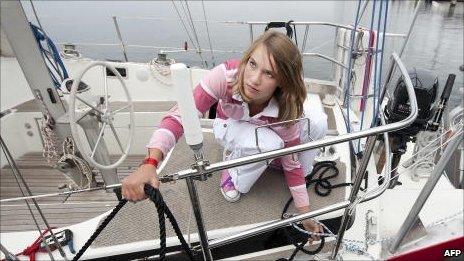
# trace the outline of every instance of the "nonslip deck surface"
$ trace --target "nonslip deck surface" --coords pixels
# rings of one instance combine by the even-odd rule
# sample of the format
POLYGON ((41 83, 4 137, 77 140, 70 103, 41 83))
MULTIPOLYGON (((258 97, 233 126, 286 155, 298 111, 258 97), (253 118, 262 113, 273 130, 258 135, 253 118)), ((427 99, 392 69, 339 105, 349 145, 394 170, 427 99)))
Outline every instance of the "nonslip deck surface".
MULTIPOLYGON (((65 197, 51 197, 36 199, 50 226, 61 227, 79 223, 101 214, 113 208, 117 203, 117 199, 113 193, 107 193, 103 190, 71 195, 63 204, 65 197)), ((67 180, 61 172, 48 166, 41 154, 28 154, 15 161, 21 172, 33 195, 53 193, 61 191, 57 188, 63 184, 67 184, 67 180)), ((38 230, 27 205, 24 201, 15 201, 0 204, 0 228, 1 232, 25 231, 30 230, 38 230)), ((0 197, 3 199, 23 196, 12 170, 8 166, 0 170, 0 197)), ((142 156, 130 156, 118 169, 118 174, 121 179, 127 175, 132 169, 137 167, 142 156)), ((45 229, 46 227, 33 203, 29 202, 41 229, 45 229)), ((97 181, 102 179, 97 176, 97 181)), ((23 190, 27 193, 23 186, 23 190)))
MULTIPOLYGON (((269 168, 261 177, 253 187, 250 192, 242 196, 238 203, 227 203, 219 191, 219 175, 215 174, 205 182, 195 182, 198 192, 207 230, 211 230, 256 223, 279 219, 283 206, 290 196, 281 171, 269 168)), ((106 246, 153 239, 158 238, 158 223, 154 204, 146 200, 135 204, 128 203, 95 241, 93 247, 106 246)), ((60 227, 79 223, 99 215, 113 208, 117 203, 115 195, 104 191, 96 191, 72 195, 64 204, 64 197, 51 197, 37 200, 46 218, 51 226, 60 227)), ((40 194, 57 192, 60 185, 66 183, 66 178, 58 171, 50 168, 40 154, 26 155, 16 161, 33 194, 40 194)), ((193 215, 190 211, 190 201, 185 182, 181 180, 173 184, 162 184, 161 189, 164 198, 177 220, 184 234, 190 226, 190 233, 196 233, 196 227, 193 215)), ((1 203, 1 232, 36 230, 36 226, 24 201, 1 203)), ((185 169, 192 163, 192 152, 182 139, 176 146, 164 170, 159 174, 170 173, 185 169)), ((21 196, 11 168, 3 168, 0 175, 1 187, 0 198, 8 198, 21 196)), ((345 188, 334 189, 328 197, 321 198, 314 193, 314 187, 309 187, 311 209, 316 209, 342 200, 345 193, 345 188)), ((222 150, 216 143, 211 133, 205 133, 204 148, 205 157, 213 163, 221 160, 222 150)), ((138 165, 142 156, 130 156, 118 170, 118 174, 121 179, 133 171, 138 165)), ((339 162, 340 175, 332 183, 345 182, 345 165, 339 162)), ((40 217, 35 215, 42 230, 46 227, 40 217)), ((175 235, 168 223, 168 236, 175 235)), ((34 213, 38 214, 35 207, 31 204, 34 213)))
MULTIPOLYGON (((220 177, 217 173, 204 182, 195 182, 197 188, 206 229, 213 230, 251 224, 279 219, 283 208, 290 196, 288 189, 285 183, 282 171, 268 168, 248 193, 242 196, 238 202, 230 203, 225 200, 220 191, 219 181, 220 177)), ((114 245, 159 238, 158 220, 153 202, 146 200, 141 202, 126 204, 95 241, 93 247, 114 245)), ((164 199, 176 218, 183 233, 196 233, 196 225, 193 215, 190 211, 190 201, 185 181, 179 181, 174 184, 162 184, 161 191, 164 199)), ((178 142, 172 156, 162 174, 175 172, 187 168, 191 162, 192 154, 185 142, 178 142)), ((315 210, 327 205, 342 201, 345 194, 345 188, 334 189, 330 195, 322 198, 314 194, 314 187, 309 187, 311 208, 315 210)), ((205 136, 204 145, 206 158, 213 162, 221 161, 222 150, 215 142, 211 134, 210 134, 205 136)), ((339 164, 340 175, 331 181, 335 184, 345 182, 345 168, 344 164, 339 164)), ((167 236, 175 236, 174 232, 167 222, 167 236)))

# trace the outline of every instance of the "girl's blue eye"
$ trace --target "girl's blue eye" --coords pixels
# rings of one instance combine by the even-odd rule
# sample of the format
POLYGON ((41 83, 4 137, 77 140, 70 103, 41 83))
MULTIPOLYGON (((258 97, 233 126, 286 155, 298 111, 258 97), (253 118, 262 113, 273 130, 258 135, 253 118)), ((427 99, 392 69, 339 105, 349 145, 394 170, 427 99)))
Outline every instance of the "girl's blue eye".
POLYGON ((252 68, 255 68, 256 67, 256 63, 255 62, 250 60, 249 63, 252 68))

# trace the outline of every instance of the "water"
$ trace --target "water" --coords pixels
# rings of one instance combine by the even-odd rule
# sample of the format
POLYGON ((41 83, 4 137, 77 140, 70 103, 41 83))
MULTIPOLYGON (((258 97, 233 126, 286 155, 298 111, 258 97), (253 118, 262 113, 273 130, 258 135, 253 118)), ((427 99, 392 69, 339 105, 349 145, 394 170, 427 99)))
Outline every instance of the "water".
MULTIPOLYGON (((177 47, 181 48, 188 39, 171 1, 154 2, 150 1, 94 1, 90 2, 84 1, 34 1, 35 6, 43 27, 56 42, 119 44, 112 16, 117 16, 123 39, 129 45, 143 45, 177 47), (134 17, 162 18, 164 20, 152 19, 140 20, 134 17)), ((204 20, 203 3, 207 18, 213 49, 242 51, 248 46, 250 38, 248 25, 227 25, 215 23, 213 21, 324 21, 348 24, 354 23, 357 1, 281 1, 204 1, 189 1, 188 6, 193 20, 204 20)), ((424 4, 420 9, 414 30, 402 60, 408 68, 416 67, 434 71, 439 77, 441 88, 450 72, 457 75, 453 92, 450 102, 450 108, 462 102, 463 73, 459 71, 459 66, 464 63, 463 58, 463 2, 459 2, 454 8, 450 8, 450 2, 433 2, 424 4)), ((387 31, 394 33, 406 33, 417 1, 390 1, 387 31)), ((306 52, 319 52, 333 57, 333 48, 334 30, 322 26, 311 28, 309 38, 306 44, 306 52)), ((92 46, 84 45, 77 48, 85 56, 100 59, 124 60, 120 46, 92 46)), ((305 58, 305 75, 312 78, 329 79, 331 74, 329 62, 314 58, 305 58)), ((157 51, 151 48, 127 47, 129 61, 148 62, 156 56, 157 51)), ((169 53, 170 57, 189 64, 201 66, 201 60, 196 53, 169 53)), ((208 61, 208 67, 230 58, 239 58, 240 54, 230 54, 216 53, 214 62, 210 52, 206 51, 202 57, 208 61)), ((194 22, 201 48, 209 49, 205 22, 194 22)), ((399 52, 402 42, 401 37, 387 41, 386 53, 399 52)), ((23 1, 23 5, 30 21, 35 21, 29 1, 23 1)), ((362 26, 369 28, 371 3, 361 21, 362 26)), ((304 34, 304 26, 297 27, 297 38, 301 47, 304 34)), ((174 2, 181 13, 188 8, 184 2, 174 2)), ((264 26, 257 26, 253 29, 255 37, 263 31, 264 26)))

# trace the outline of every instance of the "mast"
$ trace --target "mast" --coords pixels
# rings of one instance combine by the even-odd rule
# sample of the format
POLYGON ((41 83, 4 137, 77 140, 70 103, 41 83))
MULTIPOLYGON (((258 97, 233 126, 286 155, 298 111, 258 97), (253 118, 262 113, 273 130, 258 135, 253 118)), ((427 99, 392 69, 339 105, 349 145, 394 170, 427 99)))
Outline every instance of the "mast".
MULTIPOLYGON (((47 122, 47 126, 55 133, 52 140, 61 151, 61 145, 66 139, 72 136, 67 114, 67 104, 60 97, 54 84, 48 68, 42 55, 35 37, 32 31, 20 1, 1 1, 1 25, 6 35, 12 49, 24 74, 26 80, 44 117, 47 122)), ((75 165, 71 164, 61 164, 55 167, 64 173, 73 180, 76 184, 80 184, 83 176, 75 165)), ((101 170, 104 182, 108 185, 120 183, 115 170, 101 170)), ((90 118, 85 120, 94 122, 83 127, 89 142, 92 143, 92 135, 98 128, 98 123, 89 117, 90 118)), ((109 161, 108 150, 103 145, 96 155, 104 161, 109 161)), ((61 152, 56 153, 61 156, 61 152)))

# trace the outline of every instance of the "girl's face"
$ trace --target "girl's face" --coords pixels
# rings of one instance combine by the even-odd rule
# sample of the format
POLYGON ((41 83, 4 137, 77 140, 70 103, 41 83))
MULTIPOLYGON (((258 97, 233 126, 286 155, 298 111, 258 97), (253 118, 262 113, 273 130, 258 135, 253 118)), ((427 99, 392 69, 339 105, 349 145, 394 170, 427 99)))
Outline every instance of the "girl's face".
POLYGON ((244 70, 244 89, 245 95, 250 99, 250 104, 261 105, 267 103, 272 97, 277 86, 276 74, 272 68, 275 68, 275 63, 273 57, 268 55, 266 48, 262 45, 260 45, 254 50, 249 59, 244 70))

